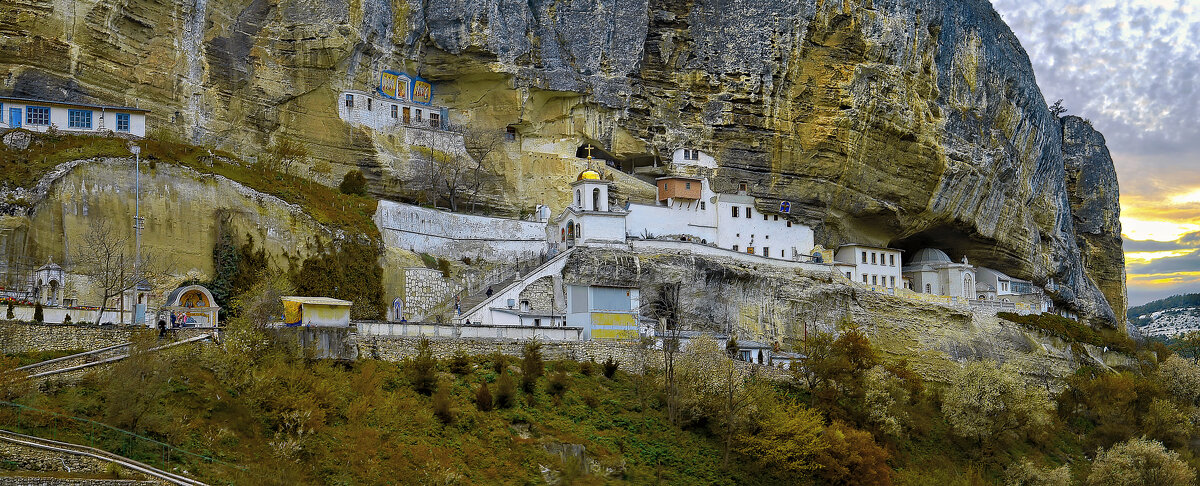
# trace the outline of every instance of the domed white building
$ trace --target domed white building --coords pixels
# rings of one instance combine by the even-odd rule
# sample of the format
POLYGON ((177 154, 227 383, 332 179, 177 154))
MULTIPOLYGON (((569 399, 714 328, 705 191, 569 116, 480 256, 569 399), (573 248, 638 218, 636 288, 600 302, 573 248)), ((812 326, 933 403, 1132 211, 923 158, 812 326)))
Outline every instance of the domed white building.
POLYGON ((911 290, 922 293, 955 297, 966 300, 975 299, 976 269, 963 257, 961 263, 955 263, 944 251, 933 248, 924 248, 914 253, 902 270, 903 275, 911 284, 911 290))

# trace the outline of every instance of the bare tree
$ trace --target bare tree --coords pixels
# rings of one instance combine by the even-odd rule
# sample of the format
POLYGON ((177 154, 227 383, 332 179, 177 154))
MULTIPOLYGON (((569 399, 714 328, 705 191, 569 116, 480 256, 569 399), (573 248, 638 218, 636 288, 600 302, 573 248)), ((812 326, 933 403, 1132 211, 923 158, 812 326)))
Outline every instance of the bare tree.
POLYGON ((488 168, 487 161, 491 156, 502 148, 505 142, 503 134, 497 130, 487 130, 472 127, 463 130, 464 143, 467 154, 470 158, 472 167, 465 185, 465 189, 469 194, 471 205, 471 211, 474 212, 479 199, 479 192, 493 177, 492 171, 488 168))
POLYGON ((96 316, 95 324, 99 324, 110 300, 115 297, 119 298, 126 292, 135 288, 139 283, 158 277, 153 256, 143 251, 138 259, 133 255, 135 251, 127 236, 117 234, 107 220, 97 219, 91 222, 89 230, 80 245, 75 260, 75 272, 88 276, 93 284, 101 293, 101 304, 96 316))
POLYGON ((681 305, 680 298, 680 284, 676 282, 661 285, 658 290, 658 298, 648 303, 646 311, 647 315, 657 320, 659 329, 663 337, 662 345, 664 372, 664 384, 669 420, 676 424, 680 424, 679 403, 679 391, 676 379, 676 359, 680 350, 682 326, 680 324, 681 305))
POLYGON ((474 131, 468 129, 464 134, 465 153, 459 150, 456 137, 437 136, 426 145, 417 148, 418 155, 412 184, 424 191, 428 203, 433 206, 440 199, 446 199, 452 211, 458 211, 461 202, 465 199, 471 201, 473 211, 480 191, 493 176, 485 164, 486 157, 495 151, 501 142, 489 142, 487 135, 476 135, 474 131))

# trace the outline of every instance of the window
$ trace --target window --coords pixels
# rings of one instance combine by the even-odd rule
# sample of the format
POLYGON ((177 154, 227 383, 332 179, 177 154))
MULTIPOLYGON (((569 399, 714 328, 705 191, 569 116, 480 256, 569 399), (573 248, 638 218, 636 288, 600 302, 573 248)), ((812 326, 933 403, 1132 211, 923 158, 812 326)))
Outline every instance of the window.
POLYGON ((663 190, 665 191, 669 190, 669 182, 664 182, 663 185, 663 190))
POLYGON ((846 278, 849 279, 851 278, 851 272, 846 272, 846 278))
POLYGON ((416 109, 415 112, 415 120, 417 123, 421 123, 423 119, 422 116, 422 110, 420 109, 416 109))
POLYGON ((505 140, 508 141, 515 141, 516 135, 516 127, 509 125, 511 126, 506 127, 505 140))
POLYGON ((768 216, 767 214, 763 214, 763 219, 764 221, 768 220, 768 216))
POLYGON ((739 191, 742 192, 747 192, 747 184, 743 182, 739 184, 739 191))
POLYGON ((130 132, 130 115, 125 113, 116 113, 116 130, 120 132, 130 132))
POLYGON ((746 207, 745 217, 748 219, 752 217, 752 208, 750 207, 746 207))
POLYGON ((896 286, 895 283, 895 278, 896 277, 893 276, 889 277, 889 286, 894 288, 896 286))
POLYGON ((689 182, 685 182, 685 189, 690 190, 691 186, 691 183, 689 182))
POLYGON ((392 106, 391 104, 391 116, 394 120, 398 118, 398 105, 393 104, 392 106))
POLYGON ((866 264, 867 262, 867 253, 866 251, 862 251, 861 254, 861 259, 863 264, 866 264))
POLYGON ((786 250, 781 250, 781 258, 786 258, 786 250))
POLYGON ((349 108, 353 108, 354 106, 354 95, 350 94, 346 94, 345 97, 345 106, 349 108))
POLYGON ((892 254, 890 255, 889 256, 889 262, 890 266, 895 266, 895 256, 896 255, 892 254))
POLYGON ((871 278, 871 284, 873 285, 877 285, 877 277, 876 275, 872 275, 871 278))
POLYGON ((706 209, 706 205, 704 201, 700 201, 699 206, 700 210, 704 210, 706 209))
POLYGON ((739 251, 739 245, 733 245, 732 248, 733 251, 739 251))
POLYGON ((770 256, 769 247, 763 247, 762 250, 762 255, 766 257, 768 257, 770 256))
POLYGON ((790 228, 791 226, 792 228, 792 223, 790 220, 786 222, 786 226, 790 228))
POLYGON ((734 206, 731 208, 732 212, 732 217, 736 217, 735 218, 739 216, 739 207, 735 206, 734 206))
POLYGON ((92 127, 92 110, 84 110, 70 109, 68 112, 68 128, 91 129, 92 127))
POLYGON ((372 110, 372 101, 374 101, 370 98, 367 98, 367 110, 370 111, 372 110))
POLYGON ((773 217, 773 221, 778 221, 779 219, 778 215, 774 215, 773 217))
POLYGON ((875 252, 871 252, 870 255, 871 264, 876 264, 876 254, 875 252))
POLYGON ((864 284, 867 284, 868 282, 868 278, 867 274, 862 274, 862 279, 864 284))
POLYGON ((31 125, 50 125, 50 107, 40 107, 30 106, 26 108, 26 124, 31 125))
POLYGON ((429 118, 430 126, 434 128, 440 128, 441 125, 440 120, 440 113, 430 113, 429 118))
POLYGON ((929 283, 925 284, 925 292, 923 293, 930 294, 931 294, 931 284, 927 284, 929 283))

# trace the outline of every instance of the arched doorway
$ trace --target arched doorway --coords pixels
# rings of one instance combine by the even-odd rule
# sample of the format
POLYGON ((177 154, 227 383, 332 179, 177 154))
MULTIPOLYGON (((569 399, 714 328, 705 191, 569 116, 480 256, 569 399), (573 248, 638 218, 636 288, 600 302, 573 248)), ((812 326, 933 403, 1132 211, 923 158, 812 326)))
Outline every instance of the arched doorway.
POLYGON ((209 327, 217 325, 220 307, 216 305, 215 300, 209 290, 202 286, 196 285, 188 285, 176 289, 169 294, 167 300, 167 305, 163 307, 161 318, 174 327, 209 327), (175 319, 170 319, 173 314, 175 319))

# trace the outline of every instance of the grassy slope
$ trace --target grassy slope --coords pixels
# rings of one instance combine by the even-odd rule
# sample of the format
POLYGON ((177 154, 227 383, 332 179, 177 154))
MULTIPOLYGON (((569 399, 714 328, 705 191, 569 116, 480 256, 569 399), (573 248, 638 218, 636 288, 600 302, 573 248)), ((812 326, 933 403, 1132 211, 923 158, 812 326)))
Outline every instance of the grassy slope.
MULTIPOLYGON (((616 470, 611 479, 577 478, 576 485, 606 482, 637 484, 761 484, 765 479, 738 463, 730 470, 722 469, 719 442, 704 431, 682 430, 669 424, 660 408, 640 405, 657 401, 652 392, 639 395, 637 379, 621 371, 611 380, 598 373, 584 376, 575 362, 550 362, 547 368, 567 371, 570 385, 560 398, 547 394, 545 377, 532 396, 517 391, 516 406, 482 413, 473 405, 478 384, 498 378, 486 358, 473 358, 473 372, 462 376, 440 371, 441 386, 450 388, 455 420, 445 425, 432 413, 431 398, 413 391, 402 364, 369 360, 348 365, 325 362, 309 362, 280 352, 264 352, 246 372, 234 370, 242 364, 216 363, 219 353, 182 351, 160 362, 127 363, 91 376, 76 386, 50 386, 45 393, 30 389, 13 398, 20 403, 122 427, 248 468, 246 472, 192 460, 184 468, 211 484, 383 484, 411 483, 530 484, 542 482, 542 465, 576 476, 580 468, 545 451, 545 444, 582 444, 601 467, 616 470), (300 446, 290 453, 282 453, 290 439, 300 446), (244 375, 247 381, 234 383, 233 374, 244 375)), ((89 428, 34 412, 23 412, 22 430, 86 443, 89 428)), ((104 442, 110 450, 129 451, 129 446, 114 438, 104 442)), ((15 421, 10 408, 0 407, 0 424, 15 421)), ((132 456, 154 457, 154 448, 134 448, 132 456)))

